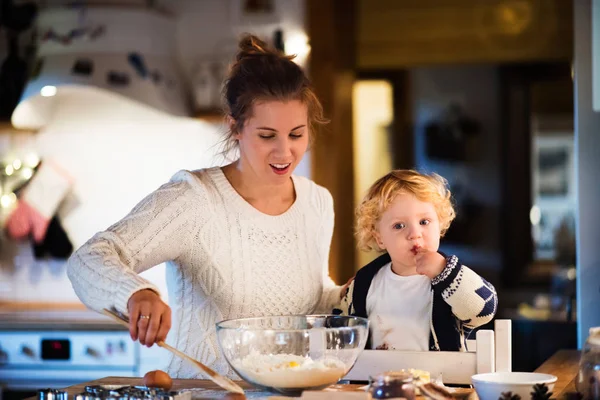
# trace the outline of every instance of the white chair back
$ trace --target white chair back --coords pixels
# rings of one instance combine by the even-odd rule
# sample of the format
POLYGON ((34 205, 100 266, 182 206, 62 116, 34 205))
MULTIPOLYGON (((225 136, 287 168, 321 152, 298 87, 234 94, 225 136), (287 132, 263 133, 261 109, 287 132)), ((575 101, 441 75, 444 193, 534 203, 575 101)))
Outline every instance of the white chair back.
POLYGON ((471 384, 471 375, 481 373, 512 370, 511 347, 511 320, 495 320, 494 330, 480 330, 476 332, 476 339, 467 341, 467 352, 434 352, 379 350, 364 350, 359 356, 355 365, 343 379, 355 381, 368 381, 370 376, 387 371, 413 368, 430 372, 432 380, 441 376, 444 383, 457 384, 471 384))

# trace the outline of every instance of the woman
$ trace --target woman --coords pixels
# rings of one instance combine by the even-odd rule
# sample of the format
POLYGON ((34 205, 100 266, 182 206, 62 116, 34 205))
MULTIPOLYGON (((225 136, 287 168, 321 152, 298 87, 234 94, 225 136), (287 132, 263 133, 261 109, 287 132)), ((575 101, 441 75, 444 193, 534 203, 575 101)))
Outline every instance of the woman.
MULTIPOLYGON (((227 150, 239 150, 239 158, 229 165, 195 171, 182 171, 136 206, 126 217, 103 232, 97 234, 71 256, 68 263, 68 274, 79 298, 91 309, 113 308, 130 316, 130 337, 147 346, 164 339, 172 326, 173 330, 169 336, 172 345, 220 372, 233 376, 218 347, 214 325, 219 320, 250 316, 328 312, 340 298, 341 289, 328 277, 328 256, 334 223, 333 202, 329 192, 308 179, 291 175, 308 148, 314 125, 324 122, 322 108, 302 70, 290 58, 268 49, 264 43, 251 35, 241 39, 240 49, 224 88, 229 131, 225 139, 227 150), (157 288, 137 274, 163 262, 167 262, 167 284, 173 312, 161 299, 157 288)), ((175 357, 169 364, 168 371, 173 377, 186 378, 200 377, 195 369, 175 357)))

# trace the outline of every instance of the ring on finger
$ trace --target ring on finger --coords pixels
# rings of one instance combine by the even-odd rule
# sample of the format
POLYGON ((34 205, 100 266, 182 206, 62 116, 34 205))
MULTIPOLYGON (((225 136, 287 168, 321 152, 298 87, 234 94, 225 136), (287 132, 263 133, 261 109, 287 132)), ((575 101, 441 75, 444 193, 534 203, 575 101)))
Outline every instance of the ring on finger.
POLYGON ((140 315, 139 318, 139 320, 146 319, 150 319, 150 316, 146 315, 140 315))

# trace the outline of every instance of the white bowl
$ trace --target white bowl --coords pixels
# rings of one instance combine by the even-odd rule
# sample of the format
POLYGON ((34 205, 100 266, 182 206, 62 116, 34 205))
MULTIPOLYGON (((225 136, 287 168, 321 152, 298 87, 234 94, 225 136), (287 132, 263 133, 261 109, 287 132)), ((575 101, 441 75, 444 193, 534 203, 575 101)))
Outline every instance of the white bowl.
POLYGON ((530 400, 534 385, 544 383, 548 388, 551 393, 558 378, 553 375, 540 373, 520 372, 496 372, 494 373, 486 373, 473 375, 471 379, 476 392, 480 400, 498 400, 504 392, 510 392, 514 395, 519 395, 522 400, 530 400))

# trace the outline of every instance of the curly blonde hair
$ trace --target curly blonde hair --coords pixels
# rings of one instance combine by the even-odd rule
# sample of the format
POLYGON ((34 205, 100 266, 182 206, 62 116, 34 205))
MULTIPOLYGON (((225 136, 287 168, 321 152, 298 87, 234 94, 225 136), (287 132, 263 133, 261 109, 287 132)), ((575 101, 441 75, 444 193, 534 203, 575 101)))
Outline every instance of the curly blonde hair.
POLYGON ((404 193, 412 194, 421 201, 433 203, 440 223, 440 233, 443 237, 456 215, 452 202, 447 180, 436 173, 425 174, 412 170, 394 170, 376 181, 370 188, 356 211, 356 233, 359 249, 366 251, 376 250, 381 251, 375 239, 376 226, 382 215, 389 206, 399 194, 404 193))

